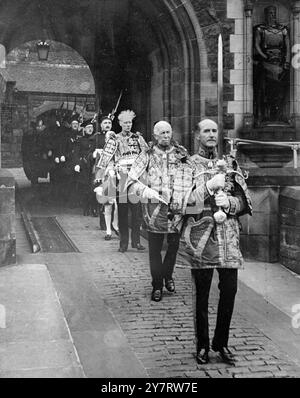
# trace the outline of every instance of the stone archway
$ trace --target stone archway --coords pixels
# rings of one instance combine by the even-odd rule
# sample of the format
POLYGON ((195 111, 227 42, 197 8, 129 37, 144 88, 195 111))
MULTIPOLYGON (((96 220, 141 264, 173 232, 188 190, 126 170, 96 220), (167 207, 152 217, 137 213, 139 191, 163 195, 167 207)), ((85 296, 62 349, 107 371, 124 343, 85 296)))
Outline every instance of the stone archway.
POLYGON ((36 46, 38 36, 36 40, 24 43, 7 54, 5 70, 0 70, 0 75, 5 84, 1 107, 1 128, 2 132, 1 163, 2 167, 21 167, 24 159, 22 148, 29 135, 34 134, 39 115, 47 127, 52 124, 56 116, 58 121, 61 114, 74 111, 79 114, 83 113, 83 118, 92 118, 95 113, 95 83, 89 67, 83 59, 81 55, 67 45, 52 40, 49 53, 48 59, 44 61, 39 61, 36 46))
POLYGON ((195 11, 193 1, 173 0, 96 0, 74 0, 71 4, 66 0, 52 0, 50 9, 50 1, 26 0, 12 0, 3 4, 0 19, 0 41, 4 44, 8 51, 22 42, 34 39, 40 36, 43 40, 47 38, 68 44, 84 57, 94 76, 99 107, 103 113, 110 112, 115 104, 121 89, 125 91, 119 107, 133 108, 138 115, 136 122, 138 128, 150 139, 153 122, 160 118, 168 119, 173 123, 177 140, 192 149, 191 129, 194 124, 204 113, 204 97, 200 95, 205 81, 205 90, 211 82, 211 72, 208 66, 206 48, 202 35, 199 19, 195 11), (19 30, 14 29, 16 25, 20 26, 19 30))

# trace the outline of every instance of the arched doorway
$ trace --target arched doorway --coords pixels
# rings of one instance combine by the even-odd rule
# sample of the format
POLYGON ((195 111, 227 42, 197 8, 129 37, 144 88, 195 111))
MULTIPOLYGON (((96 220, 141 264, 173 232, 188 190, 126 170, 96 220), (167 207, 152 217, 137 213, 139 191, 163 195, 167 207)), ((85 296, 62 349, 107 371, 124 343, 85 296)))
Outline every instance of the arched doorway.
POLYGON ((123 95, 119 108, 133 108, 137 114, 136 127, 150 140, 153 121, 163 118, 171 121, 174 127, 176 138, 191 149, 191 132, 193 124, 204 113, 200 95, 202 83, 208 77, 207 56, 199 22, 190 1, 174 0, 99 0, 50 1, 26 0, 18 1, 12 0, 4 11, 5 18, 0 19, 0 40, 6 47, 8 51, 18 45, 21 41, 34 39, 38 36, 55 40, 68 44, 82 55, 90 67, 95 78, 98 109, 104 113, 111 112, 122 89, 123 95), (18 33, 13 27, 20 24, 18 33))
MULTIPOLYGON (((4 100, 1 106, 2 156, 2 167, 20 167, 24 161, 24 152, 21 148, 26 139, 30 142, 35 140, 36 127, 39 120, 43 121, 45 128, 56 122, 51 120, 60 114, 74 111, 79 114, 84 113, 83 118, 92 118, 96 111, 95 83, 90 68, 80 54, 65 44, 53 41, 51 43, 48 59, 41 61, 37 57, 36 40, 24 43, 18 47, 13 49, 7 54, 5 71, 0 70, 1 75, 5 81, 5 93, 4 100)), ((29 145, 30 151, 25 151, 30 159, 35 156, 39 158, 38 148, 33 143, 29 145)))

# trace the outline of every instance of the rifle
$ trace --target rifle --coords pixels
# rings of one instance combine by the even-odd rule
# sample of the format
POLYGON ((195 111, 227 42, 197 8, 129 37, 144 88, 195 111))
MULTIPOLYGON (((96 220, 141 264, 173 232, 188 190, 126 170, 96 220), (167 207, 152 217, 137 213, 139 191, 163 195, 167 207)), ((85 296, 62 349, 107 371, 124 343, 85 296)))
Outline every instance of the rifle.
POLYGON ((72 115, 70 116, 72 116, 76 115, 77 111, 77 99, 75 96, 74 107, 73 105, 72 115))
POLYGON ((117 111, 119 104, 123 94, 123 90, 121 90, 120 94, 117 101, 115 108, 114 107, 111 113, 109 113, 108 117, 112 120, 114 120, 114 117, 116 116, 114 116, 117 111))
POLYGON ((84 115, 86 111, 87 99, 87 97, 85 101, 85 102, 81 110, 79 117, 80 122, 82 123, 84 119, 84 115))

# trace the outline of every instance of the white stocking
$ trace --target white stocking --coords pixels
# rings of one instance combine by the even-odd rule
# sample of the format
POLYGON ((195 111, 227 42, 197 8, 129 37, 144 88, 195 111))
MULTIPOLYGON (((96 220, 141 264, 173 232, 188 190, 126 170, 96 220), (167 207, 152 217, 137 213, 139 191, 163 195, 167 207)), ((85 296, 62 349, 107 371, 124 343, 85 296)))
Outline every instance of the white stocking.
POLYGON ((118 231, 118 209, 116 200, 114 200, 114 207, 113 222, 113 228, 118 231))
POLYGON ((112 209, 112 205, 108 204, 107 203, 104 207, 104 215, 106 226, 106 233, 109 235, 111 235, 112 231, 111 232, 111 227, 112 209))

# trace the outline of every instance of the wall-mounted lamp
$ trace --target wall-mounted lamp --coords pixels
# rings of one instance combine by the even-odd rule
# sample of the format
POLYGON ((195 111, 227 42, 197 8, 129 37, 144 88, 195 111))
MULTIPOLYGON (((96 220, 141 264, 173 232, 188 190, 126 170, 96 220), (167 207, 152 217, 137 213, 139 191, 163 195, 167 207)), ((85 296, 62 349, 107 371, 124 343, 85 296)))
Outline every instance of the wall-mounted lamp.
POLYGON ((39 41, 36 45, 38 55, 38 59, 41 61, 47 61, 48 59, 48 57, 50 46, 49 42, 45 41, 39 41))

